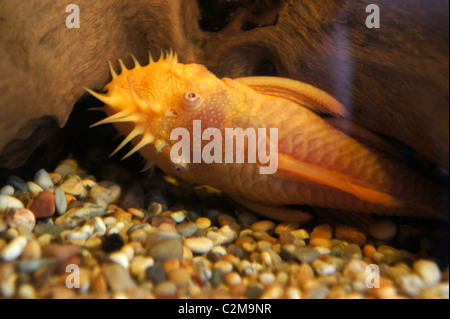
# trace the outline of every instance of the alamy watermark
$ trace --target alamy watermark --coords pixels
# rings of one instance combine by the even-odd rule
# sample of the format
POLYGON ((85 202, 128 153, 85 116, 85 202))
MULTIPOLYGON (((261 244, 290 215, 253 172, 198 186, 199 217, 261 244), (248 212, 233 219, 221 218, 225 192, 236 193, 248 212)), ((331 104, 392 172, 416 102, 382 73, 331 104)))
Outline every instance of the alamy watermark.
POLYGON ((257 158, 259 163, 268 165, 259 167, 260 174, 274 174, 278 168, 278 128, 269 128, 269 143, 267 143, 267 128, 248 128, 244 130, 241 128, 225 128, 224 132, 225 140, 223 141, 222 131, 217 128, 212 127, 206 128, 202 133, 201 120, 193 120, 192 140, 189 131, 185 128, 176 128, 171 132, 170 139, 175 140, 181 139, 171 147, 170 156, 172 162, 176 164, 203 163, 209 164, 214 163, 245 163, 245 151, 247 148, 247 163, 256 163, 257 158), (209 141, 202 149, 202 141, 209 141), (244 143, 247 137, 247 147, 244 143), (193 154, 191 155, 191 144, 193 154))

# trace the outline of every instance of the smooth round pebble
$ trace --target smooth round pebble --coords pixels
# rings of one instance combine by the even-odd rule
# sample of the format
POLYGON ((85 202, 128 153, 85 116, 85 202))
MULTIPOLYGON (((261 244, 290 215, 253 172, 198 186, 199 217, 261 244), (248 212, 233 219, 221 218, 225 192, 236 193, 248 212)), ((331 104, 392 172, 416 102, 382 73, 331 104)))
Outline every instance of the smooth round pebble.
POLYGON ((66 197, 64 192, 61 188, 57 187, 54 191, 55 201, 55 206, 56 212, 60 215, 61 215, 66 212, 67 208, 67 202, 66 197))
POLYGON ((122 252, 114 252, 109 255, 109 258, 116 263, 120 265, 124 268, 127 269, 129 264, 129 261, 127 256, 122 252))
POLYGON ((310 235, 311 239, 316 238, 320 238, 331 239, 333 232, 333 227, 327 224, 321 224, 323 225, 316 226, 313 230, 310 235))
POLYGON ((182 259, 183 255, 183 245, 180 239, 167 239, 157 243, 151 247, 148 254, 158 261, 165 261, 171 259, 182 259))
POLYGON ((35 214, 36 218, 43 218, 52 216, 55 212, 56 208, 55 205, 55 197, 53 193, 47 190, 41 193, 35 200, 32 205, 31 204, 30 210, 35 214))
POLYGON ((230 262, 221 260, 220 260, 215 263, 214 264, 213 268, 216 269, 220 269, 223 274, 227 274, 231 272, 233 270, 233 266, 230 262))
POLYGON ((206 229, 211 226, 211 220, 205 217, 201 217, 196 220, 196 224, 199 230, 200 228, 201 230, 206 229))
POLYGON ((212 250, 213 246, 213 242, 211 239, 204 237, 196 237, 192 238, 188 238, 184 240, 184 245, 185 245, 194 253, 200 254, 205 253, 206 253, 212 250))
POLYGON ((183 222, 186 218, 186 211, 182 210, 183 211, 177 211, 170 214, 170 216, 176 223, 180 223, 183 222))
POLYGON ((11 185, 6 185, 0 188, 0 195, 7 195, 11 196, 15 194, 14 193, 15 191, 13 186, 11 185))
POLYGON ((21 191, 25 191, 28 189, 25 181, 19 177, 14 175, 12 175, 7 178, 6 183, 14 187, 14 189, 21 191))
POLYGON ((336 265, 334 264, 329 263, 321 261, 322 260, 317 259, 312 262, 312 266, 314 270, 318 275, 322 275, 324 276, 333 274, 336 270, 336 265))
POLYGON ((269 272, 264 272, 260 274, 259 275, 259 281, 264 285, 269 285, 275 282, 275 277, 273 273, 269 272))
POLYGON ((52 180, 49 174, 43 169, 41 169, 37 171, 34 176, 33 181, 37 184, 44 190, 54 187, 53 181, 52 180))
POLYGON ((33 196, 37 196, 42 192, 45 190, 42 187, 35 183, 30 181, 28 181, 27 184, 27 186, 29 190, 33 195, 33 196))
POLYGON ((19 257, 22 253, 27 243, 27 238, 23 236, 19 236, 15 238, 1 251, 0 256, 4 261, 12 261, 19 257))
POLYGON ((178 232, 182 235, 186 237, 188 237, 192 236, 197 232, 198 228, 197 224, 193 222, 182 222, 184 223, 177 224, 175 227, 178 232))
POLYGON ((366 235, 361 231, 360 230, 350 226, 346 225, 337 225, 335 231, 335 237, 338 239, 352 242, 358 245, 358 246, 362 246, 366 241, 366 235))
POLYGON ((274 222, 269 220, 263 220, 255 222, 251 225, 251 229, 255 232, 260 231, 264 232, 268 232, 272 231, 275 227, 276 226, 274 222))
POLYGON ((30 231, 34 229, 36 222, 35 216, 34 215, 30 210, 23 208, 8 208, 5 212, 5 219, 9 226, 9 227, 16 228, 20 226, 23 226, 30 231))
POLYGON ((6 209, 7 208, 24 208, 24 204, 18 199, 12 196, 8 195, 0 195, 0 213, 3 213, 6 209))
POLYGON ((419 259, 414 262, 412 267, 415 272, 419 275, 425 285, 426 288, 430 288, 436 285, 440 282, 441 278, 441 272, 438 266, 432 261, 423 259, 419 259))
POLYGON ((234 271, 225 275, 225 276, 224 280, 227 285, 232 286, 238 285, 242 283, 242 279, 240 275, 236 272, 234 271))
POLYGON ((156 265, 146 268, 145 274, 145 278, 150 281, 156 284, 157 284, 166 280, 166 274, 165 270, 163 266, 159 264, 156 264, 156 265))
POLYGON ((296 258, 300 261, 306 263, 310 263, 319 258, 320 258, 320 254, 318 250, 314 248, 308 247, 302 247, 297 249, 293 252, 293 253, 296 258))

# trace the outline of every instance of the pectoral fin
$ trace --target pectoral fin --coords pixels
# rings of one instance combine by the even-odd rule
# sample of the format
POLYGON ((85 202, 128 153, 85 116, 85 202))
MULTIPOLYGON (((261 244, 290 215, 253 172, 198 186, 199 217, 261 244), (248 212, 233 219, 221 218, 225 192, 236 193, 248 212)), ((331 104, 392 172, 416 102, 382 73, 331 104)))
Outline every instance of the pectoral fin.
POLYGON ((303 162, 284 154, 278 154, 278 170, 284 172, 291 174, 298 178, 337 189, 353 195, 361 200, 389 207, 398 206, 402 203, 387 193, 356 184, 354 180, 351 177, 303 162))
POLYGON ((234 79, 237 81, 250 87, 259 93, 284 98, 292 101, 319 113, 324 113, 342 117, 347 115, 347 112, 343 105, 327 93, 309 84, 287 78, 266 76, 257 76, 253 77, 246 77, 234 79))

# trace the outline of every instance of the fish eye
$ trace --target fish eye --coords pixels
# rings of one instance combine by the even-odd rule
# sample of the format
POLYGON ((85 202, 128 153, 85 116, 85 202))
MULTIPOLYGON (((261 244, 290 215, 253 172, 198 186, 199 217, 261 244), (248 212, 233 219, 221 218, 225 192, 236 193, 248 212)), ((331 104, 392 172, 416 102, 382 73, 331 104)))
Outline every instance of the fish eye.
POLYGON ((189 109, 190 110, 194 110, 198 108, 202 103, 203 101, 199 95, 193 92, 188 92, 184 94, 184 99, 183 97, 185 107, 189 109))

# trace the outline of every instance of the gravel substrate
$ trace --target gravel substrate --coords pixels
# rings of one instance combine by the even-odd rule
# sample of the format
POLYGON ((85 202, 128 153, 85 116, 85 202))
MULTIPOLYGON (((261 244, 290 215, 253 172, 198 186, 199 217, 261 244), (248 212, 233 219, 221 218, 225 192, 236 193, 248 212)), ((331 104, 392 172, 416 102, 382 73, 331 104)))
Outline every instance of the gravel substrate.
POLYGON ((105 167, 101 180, 80 167, 74 159, 66 159, 51 172, 37 170, 32 181, 25 181, 17 176, 10 176, 5 185, 0 186, 0 297, 7 298, 291 298, 449 298, 449 265, 438 265, 432 254, 439 242, 435 234, 425 235, 415 226, 396 223, 387 219, 379 221, 362 230, 350 224, 314 222, 306 225, 273 221, 243 210, 237 212, 218 191, 207 187, 192 187, 156 172, 150 177, 144 174, 137 180, 121 178, 128 173, 119 166, 105 167), (418 243, 409 250, 399 247, 408 242, 418 243))

